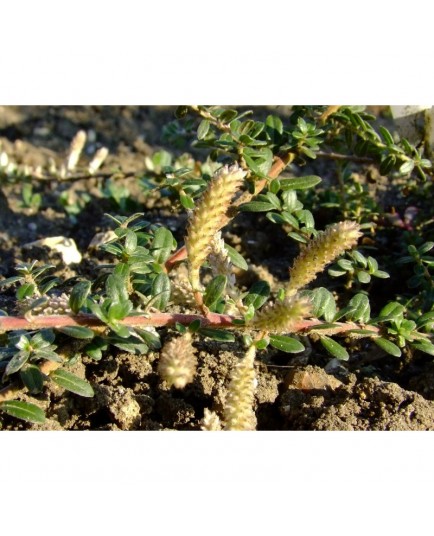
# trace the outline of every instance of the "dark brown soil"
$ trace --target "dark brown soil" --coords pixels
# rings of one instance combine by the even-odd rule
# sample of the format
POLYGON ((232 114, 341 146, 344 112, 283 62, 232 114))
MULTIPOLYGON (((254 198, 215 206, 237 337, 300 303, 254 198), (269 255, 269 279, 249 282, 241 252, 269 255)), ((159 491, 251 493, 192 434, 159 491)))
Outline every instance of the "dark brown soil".
MULTIPOLYGON (((379 354, 356 356, 347 363, 335 364, 316 347, 308 354, 293 356, 271 349, 260 354, 257 361, 258 384, 255 403, 259 430, 434 430, 434 365, 431 357, 424 354, 398 359, 379 354)), ((43 426, 29 424, 0 413, 0 429, 8 430, 198 430, 205 408, 221 411, 228 384, 229 372, 243 353, 240 341, 222 344, 199 339, 194 341, 199 365, 195 381, 182 390, 168 389, 157 374, 158 352, 140 356, 119 351, 106 355, 98 363, 84 357, 71 370, 92 382, 95 398, 81 398, 50 383, 36 399, 48 416, 43 426)), ((144 157, 165 145, 161 137, 162 126, 173 118, 173 109, 168 107, 102 106, 29 107, 0 107, 0 141, 2 149, 18 162, 34 166, 46 162, 49 156, 59 161, 63 158, 72 138, 80 128, 94 132, 94 149, 104 145, 110 149, 109 165, 127 171, 144 170, 144 157)), ((90 193, 91 199, 77 219, 69 218, 57 200, 64 185, 51 184, 34 188, 43 193, 43 203, 38 212, 21 206, 20 188, 16 185, 3 185, 0 189, 0 276, 12 277, 16 261, 28 262, 35 258, 57 265, 56 275, 63 278, 79 275, 94 277, 96 267, 103 257, 88 247, 95 234, 112 228, 105 212, 116 213, 116 208, 101 193, 101 182, 95 179, 75 182, 72 188, 90 193), (84 258, 81 264, 66 268, 59 255, 42 248, 25 248, 25 244, 45 237, 59 235, 73 238, 84 258)), ((241 251, 252 267, 245 279, 245 285, 259 277, 273 284, 286 277, 289 256, 293 254, 293 246, 279 228, 257 215, 243 215, 224 232, 226 240, 241 251)), ((158 195, 146 197, 132 178, 126 183, 133 193, 132 212, 143 211, 148 219, 168 225, 181 242, 185 223, 185 215, 167 199, 158 195)), ((12 312, 14 303, 13 289, 0 293, 0 308, 12 312)), ((30 397, 22 393, 19 398, 30 401, 30 397)))

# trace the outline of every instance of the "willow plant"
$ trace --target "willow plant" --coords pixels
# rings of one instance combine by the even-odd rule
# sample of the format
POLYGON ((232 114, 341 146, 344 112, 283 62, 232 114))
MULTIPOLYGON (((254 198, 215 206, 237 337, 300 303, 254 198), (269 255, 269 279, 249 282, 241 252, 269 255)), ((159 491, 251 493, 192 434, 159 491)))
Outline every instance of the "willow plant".
MULTIPOLYGON (((155 188, 167 188, 189 212, 183 246, 179 247, 170 229, 144 220, 141 214, 111 217, 115 226, 113 237, 100 247, 114 259, 96 279, 61 282, 49 274, 53 267, 32 264, 16 266, 19 274, 0 281, 1 288, 17 286, 16 295, 18 315, 0 315, 0 334, 3 344, 0 353, 4 386, 0 393, 0 410, 31 422, 42 422, 45 416, 39 406, 18 399, 24 388, 32 395, 40 393, 47 381, 53 381, 79 395, 93 396, 91 384, 67 371, 73 355, 86 355, 97 362, 113 347, 142 355, 152 350, 160 353, 157 369, 167 387, 179 390, 194 382, 198 360, 194 344, 201 336, 228 343, 238 340, 244 343, 245 351, 228 379, 224 409, 206 409, 200 425, 204 430, 253 430, 256 425, 255 406, 256 362, 269 345, 288 354, 306 351, 302 338, 307 337, 335 358, 345 361, 350 358, 350 340, 366 339, 387 353, 399 357, 403 351, 418 350, 434 355, 431 331, 434 314, 432 307, 410 311, 395 298, 386 303, 374 318, 367 292, 350 293, 346 287, 340 296, 314 283, 333 262, 341 263, 343 254, 365 259, 357 247, 363 233, 372 227, 365 213, 318 229, 312 211, 304 203, 321 182, 320 176, 283 174, 289 164, 322 157, 339 159, 346 156, 326 149, 350 145, 357 157, 401 173, 414 174, 426 182, 431 163, 406 141, 396 142, 384 128, 379 135, 369 122, 369 115, 349 107, 296 108, 285 126, 279 117, 270 115, 265 121, 255 121, 234 110, 193 106, 179 109, 177 122, 189 113, 200 117, 195 142, 197 148, 208 148, 212 157, 201 171, 174 166, 153 177, 155 188), (242 212, 264 213, 270 221, 281 226, 300 251, 288 261, 288 280, 272 291, 266 281, 257 281, 248 290, 237 282, 237 271, 248 269, 248 262, 222 238, 222 229, 242 212), (175 331, 170 340, 161 342, 161 326, 175 331), (177 268, 186 262, 188 278, 177 268)), ((75 169, 86 138, 81 134, 75 137, 63 172, 65 177, 75 169)), ((373 276, 389 277, 370 256, 373 276)), ((106 156, 106 151, 89 170, 92 177, 106 156)), ((432 262, 422 256, 430 247, 420 248, 422 262, 432 262)))

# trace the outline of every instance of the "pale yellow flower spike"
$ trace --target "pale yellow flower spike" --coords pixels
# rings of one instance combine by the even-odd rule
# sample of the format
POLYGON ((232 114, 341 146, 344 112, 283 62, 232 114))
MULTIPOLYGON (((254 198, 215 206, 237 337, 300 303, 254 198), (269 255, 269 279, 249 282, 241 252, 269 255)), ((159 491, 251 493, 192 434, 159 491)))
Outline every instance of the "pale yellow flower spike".
POLYGON ((187 332, 183 335, 175 338, 165 344, 161 351, 160 358, 158 365, 158 371, 162 379, 166 381, 169 387, 173 386, 181 389, 185 387, 188 383, 192 382, 196 371, 197 363, 197 359, 194 353, 195 350, 192 344, 191 333, 187 332))
POLYGON ((254 397, 254 393, 256 386, 256 380, 254 366, 254 361, 256 350, 255 346, 250 346, 245 355, 232 372, 230 384, 228 388, 228 393, 224 409, 224 414, 225 430, 237 430, 242 431, 255 430, 256 426, 256 417, 253 409, 254 397))
POLYGON ((253 318, 248 324, 249 327, 266 332, 275 333, 288 333, 292 332, 297 324, 309 316, 311 312, 311 301, 306 297, 294 296, 267 306, 262 310, 257 312, 253 318))
POLYGON ((185 244, 187 250, 189 267, 189 278, 194 292, 202 291, 200 280, 200 269, 210 252, 211 248, 211 242, 216 232, 219 231, 224 221, 224 217, 234 195, 240 187, 246 173, 236 164, 230 167, 225 166, 216 173, 189 219, 185 244))
POLYGON ((358 239, 362 234, 360 231, 360 227, 356 222, 344 221, 330 226, 316 238, 311 241, 301 252, 294 262, 290 272, 290 279, 286 289, 286 297, 292 296, 316 278, 317 273, 322 272, 325 267, 344 252, 356 245, 358 239))

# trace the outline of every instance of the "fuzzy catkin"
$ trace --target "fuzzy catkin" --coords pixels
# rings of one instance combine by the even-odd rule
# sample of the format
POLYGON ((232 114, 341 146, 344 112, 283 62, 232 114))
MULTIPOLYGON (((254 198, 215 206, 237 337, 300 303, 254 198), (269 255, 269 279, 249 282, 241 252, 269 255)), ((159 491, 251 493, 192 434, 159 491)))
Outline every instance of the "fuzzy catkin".
POLYGON ((344 252, 354 246, 361 235, 360 227, 356 222, 344 221, 330 226, 316 238, 311 241, 301 252, 294 262, 290 272, 290 279, 286 289, 286 296, 291 296, 316 278, 316 274, 322 271, 326 265, 330 263, 344 252))
POLYGON ((254 392, 256 385, 256 379, 254 367, 254 360, 256 352, 256 347, 250 346, 242 360, 237 364, 232 373, 224 409, 224 419, 225 425, 224 429, 230 431, 242 431, 255 430, 256 426, 256 417, 253 409, 254 399, 254 392))
POLYGON ((185 242, 188 257, 190 282, 194 291, 202 290, 200 282, 200 269, 210 252, 211 248, 211 242, 215 234, 221 227, 224 221, 224 217, 234 195, 240 187, 246 173, 236 164, 230 167, 225 166, 218 171, 210 182, 200 201, 192 213, 189 220, 185 242))
POLYGON ((221 422, 219 416, 215 412, 208 410, 210 409, 205 408, 204 412, 204 416, 201 423, 201 429, 204 431, 220 431, 222 428, 221 422))
POLYGON ((273 333, 283 333, 292 332, 296 324, 310 315, 311 311, 311 301, 306 297, 294 296, 267 306, 262 311, 258 311, 248 325, 252 328, 273 333))
POLYGON ((197 359, 194 353, 194 348, 191 341, 191 334, 188 332, 183 335, 173 339, 165 344, 161 352, 158 368, 159 373, 161 378, 166 381, 169 387, 173 386, 177 388, 183 388, 192 381, 196 371, 197 363, 197 359))
POLYGON ((83 149, 85 145, 87 136, 85 130, 79 130, 71 142, 69 154, 67 159, 67 163, 66 167, 68 171, 74 170, 78 162, 83 149))

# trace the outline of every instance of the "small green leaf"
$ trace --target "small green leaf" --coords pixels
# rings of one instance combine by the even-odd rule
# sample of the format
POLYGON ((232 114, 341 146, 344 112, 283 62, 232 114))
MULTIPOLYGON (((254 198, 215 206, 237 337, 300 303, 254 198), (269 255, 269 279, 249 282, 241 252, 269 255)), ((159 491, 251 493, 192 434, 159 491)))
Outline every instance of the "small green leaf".
POLYGON ((243 156, 248 167, 257 175, 261 177, 266 177, 272 165, 273 155, 272 151, 267 147, 260 148, 256 148, 246 147, 243 151, 243 156))
POLYGON ((113 273, 108 276, 106 283, 106 290, 109 297, 113 303, 122 303, 128 301, 128 297, 127 282, 123 276, 113 273))
POLYGON ((430 355, 434 356, 434 345, 431 343, 427 341, 423 340, 415 342, 414 342, 410 345, 414 348, 430 355))
POLYGON ((226 250, 233 265, 243 270, 248 270, 248 265, 244 258, 232 247, 225 243, 224 247, 226 250))
POLYGON ((383 126, 379 126, 379 130, 385 142, 388 146, 392 146, 394 145, 394 141, 392 136, 390 132, 384 127, 383 126))
POLYGON ((396 156, 394 155, 387 155, 381 162, 379 168, 380 174, 383 176, 387 176, 394 167, 396 163, 396 156))
POLYGON ((269 185, 269 189, 272 193, 276 194, 279 192, 280 188, 280 183, 279 179, 273 179, 269 185))
POLYGON ((208 285, 205 291, 204 298, 204 302, 207 307, 212 308, 216 303, 223 295, 226 287, 227 281, 227 277, 223 275, 219 275, 214 278, 208 285))
POLYGON ((267 191, 266 197, 276 210, 281 210, 281 203, 279 199, 275 194, 270 191, 268 193, 267 191))
POLYGON ((5 372, 5 376, 11 375, 19 370, 26 363, 30 356, 30 351, 22 350, 14 355, 6 367, 5 372))
POLYGON ((131 254, 136 250, 137 246, 137 236, 135 232, 130 229, 126 229, 125 240, 125 249, 126 253, 130 255, 131 254))
POLYGON ((377 270, 371 274, 373 275, 373 276, 378 278, 382 278, 385 279, 390 277, 390 276, 387 272, 379 270, 377 270))
POLYGON ((410 173, 413 171, 414 167, 415 164, 413 160, 409 160, 407 161, 406 161, 400 166, 399 171, 402 175, 405 175, 410 173))
POLYGON ((24 420, 28 422, 37 423, 45 423, 45 415, 43 410, 36 405, 20 401, 13 400, 0 403, 0 409, 6 413, 14 417, 24 420))
POLYGON ((352 298, 349 303, 349 307, 354 310, 349 314, 347 314, 347 318, 352 321, 366 323, 370 320, 370 304, 369 299, 365 294, 359 293, 352 298))
POLYGON ((165 262, 169 257, 172 250, 176 247, 176 243, 172 234, 167 228, 163 227, 159 227, 155 232, 154 237, 151 248, 152 253, 157 262, 161 264, 165 262))
POLYGON ((142 338, 150 349, 154 351, 159 350, 161 347, 161 342, 160 337, 158 333, 155 333, 146 329, 135 328, 136 333, 140 336, 142 337, 142 338))
POLYGON ((280 179, 281 189, 285 191, 288 190, 302 190, 312 188, 318 184, 322 181, 321 177, 317 176, 304 176, 306 177, 301 177, 284 179, 280 179))
POLYGON ((359 251, 357 250, 353 250, 355 251, 352 251, 351 255, 356 261, 358 263, 364 268, 366 268, 368 264, 366 257, 359 251))
POLYGON ((205 138, 208 133, 210 126, 210 122, 207 120, 202 120, 199 125, 197 131, 197 136, 198 140, 202 140, 205 139, 205 138))
POLYGON ((270 335, 270 343, 274 348, 278 349, 287 353, 298 353, 304 351, 305 349, 304 345, 301 342, 294 338, 285 336, 277 335, 270 335))
POLYGON ((369 273, 364 271, 360 271, 358 272, 357 273, 357 279, 358 279, 360 283, 366 284, 370 282, 371 281, 371 277, 369 273))
POLYGON ((382 321, 389 320, 393 320, 397 321, 402 317, 405 310, 404 306, 397 302, 390 302, 379 312, 379 319, 382 321))
POLYGON ((377 337, 372 339, 375 344, 387 353, 391 355, 396 357, 400 357, 402 353, 400 348, 397 345, 390 341, 382 337, 377 337))
POLYGON ((179 195, 180 197, 180 201, 182 205, 185 209, 194 209, 195 205, 193 200, 192 197, 182 192, 181 191, 179 195))
POLYGON ((241 205, 240 205, 239 209, 243 212, 265 212, 271 210, 275 208, 273 204, 271 202, 267 201, 250 201, 252 202, 245 203, 241 205))
POLYGON ((243 303, 248 306, 251 305, 256 309, 258 309, 266 302, 269 297, 270 293, 270 285, 265 281, 260 280, 254 283, 250 289, 248 293, 243 299, 243 303))
POLYGON ((159 273, 155 278, 152 283, 151 292, 152 296, 156 298, 152 300, 152 306, 160 310, 165 309, 169 300, 170 296, 171 287, 170 280, 167 274, 163 273, 159 273))
POLYGON ((73 313, 77 314, 81 308, 85 303, 91 288, 91 281, 81 281, 75 285, 72 290, 69 299, 69 305, 73 313))
POLYGON ((331 355, 336 358, 343 361, 347 361, 349 359, 349 355, 346 349, 341 345, 334 340, 326 336, 321 336, 320 341, 325 350, 331 355))
POLYGON ((434 242, 427 242, 418 248, 419 255, 423 255, 431 250, 434 246, 434 242))
POLYGON ((259 350, 263 350, 267 347, 270 342, 269 338, 266 337, 255 341, 254 346, 259 350))
POLYGON ((24 284, 20 286, 16 292, 16 296, 18 300, 23 300, 24 298, 33 296, 36 290, 36 286, 34 284, 28 283, 24 283, 24 284))
POLYGON ((22 280, 23 280, 23 277, 19 276, 14 276, 0 281, 0 287, 10 285, 22 280))
POLYGON ((75 375, 70 372, 63 369, 57 369, 50 374, 50 379, 51 379, 60 386, 67 390, 84 397, 94 397, 94 392, 92 387, 87 381, 82 379, 75 375))
POLYGON ((65 326, 63 327, 57 328, 58 331, 64 334, 74 338, 81 339, 92 339, 94 336, 94 332, 89 328, 82 326, 65 326))
POLYGON ((32 355, 33 359, 42 359, 60 363, 63 363, 63 359, 55 352, 51 350, 47 349, 42 349, 37 351, 32 355))
POLYGON ((189 324, 188 329, 191 333, 197 333, 201 326, 201 322, 200 319, 196 319, 189 324))
POLYGON ((20 377, 24 384, 31 394, 36 394, 42 391, 43 385, 43 377, 41 372, 39 368, 35 365, 28 365, 20 370, 20 377))
POLYGON ((277 134, 282 135, 283 131, 283 124, 281 119, 277 116, 269 115, 266 119, 265 124, 267 132, 273 135, 275 131, 277 134))
POLYGON ((336 303, 332 293, 322 286, 313 290, 312 292, 313 314, 318 318, 322 317, 328 322, 332 322, 336 314, 336 303))
POLYGON ((417 320, 417 324, 418 328, 423 328, 421 327, 427 326, 434 325, 434 311, 430 311, 430 312, 425 313, 418 318, 417 320))
POLYGON ((93 360, 98 361, 102 358, 102 352, 108 349, 108 344, 102 337, 97 337, 84 347, 83 351, 93 360))
POLYGON ((222 329, 206 328, 199 328, 198 333, 213 340, 224 342, 234 342, 235 338, 234 334, 228 331, 222 329))
POLYGON ((111 304, 108 310, 107 314, 109 323, 115 322, 123 319, 133 310, 133 305, 131 301, 127 300, 120 303, 115 303, 111 304))

